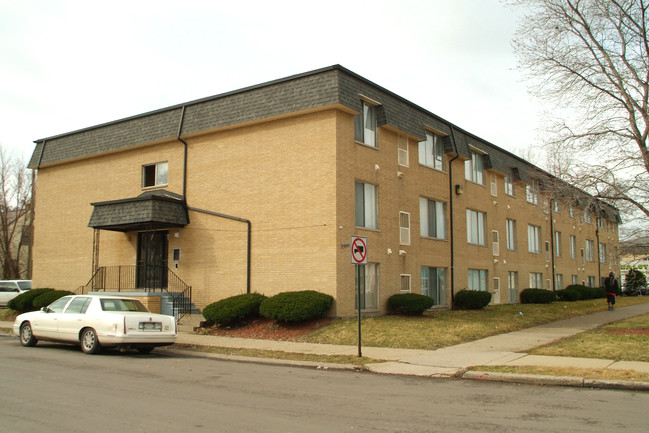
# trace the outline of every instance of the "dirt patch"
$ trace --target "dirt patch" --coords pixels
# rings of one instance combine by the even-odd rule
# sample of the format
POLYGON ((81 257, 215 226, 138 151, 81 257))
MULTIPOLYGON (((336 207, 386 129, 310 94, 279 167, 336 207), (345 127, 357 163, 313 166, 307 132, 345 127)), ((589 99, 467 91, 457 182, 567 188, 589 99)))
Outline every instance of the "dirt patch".
POLYGON ((196 332, 200 334, 244 338, 276 340, 289 341, 295 341, 317 329, 327 325, 333 319, 329 318, 320 318, 308 321, 291 324, 283 324, 267 318, 259 318, 254 320, 227 327, 216 326, 198 328, 196 332))
POLYGON ((608 331, 609 334, 616 335, 649 335, 649 327, 643 327, 641 328, 632 328, 626 329, 612 330, 608 331))

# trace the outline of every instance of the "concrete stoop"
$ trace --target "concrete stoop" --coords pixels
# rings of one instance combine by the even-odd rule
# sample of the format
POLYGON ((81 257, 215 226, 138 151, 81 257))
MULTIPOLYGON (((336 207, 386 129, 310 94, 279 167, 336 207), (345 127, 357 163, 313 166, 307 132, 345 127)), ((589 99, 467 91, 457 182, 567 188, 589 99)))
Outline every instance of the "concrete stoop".
POLYGON ((192 333, 196 327, 200 326, 201 322, 205 321, 204 317, 200 314, 192 314, 186 315, 178 321, 178 332, 185 332, 192 333))

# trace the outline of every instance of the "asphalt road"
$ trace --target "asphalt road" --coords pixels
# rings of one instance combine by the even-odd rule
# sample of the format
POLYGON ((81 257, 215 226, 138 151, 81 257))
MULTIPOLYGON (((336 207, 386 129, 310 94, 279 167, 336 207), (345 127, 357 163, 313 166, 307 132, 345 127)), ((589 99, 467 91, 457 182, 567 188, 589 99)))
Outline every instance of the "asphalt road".
POLYGON ((625 391, 504 384, 459 380, 417 378, 246 363, 191 357, 158 350, 149 355, 108 351, 92 356, 83 354, 78 348, 44 343, 32 348, 22 348, 16 339, 0 335, 0 433, 47 432, 121 432, 246 432, 527 432, 646 432, 649 424, 649 393, 625 391))

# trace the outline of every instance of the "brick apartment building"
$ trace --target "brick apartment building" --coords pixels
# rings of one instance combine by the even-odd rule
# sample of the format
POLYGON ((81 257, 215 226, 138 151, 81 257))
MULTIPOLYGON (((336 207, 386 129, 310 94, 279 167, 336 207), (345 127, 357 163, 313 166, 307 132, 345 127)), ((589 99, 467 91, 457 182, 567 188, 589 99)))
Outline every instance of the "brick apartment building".
POLYGON ((386 312, 389 295, 402 292, 424 293, 433 297, 437 306, 450 307, 454 294, 466 288, 493 292, 493 303, 517 302, 519 290, 529 287, 560 289, 572 283, 598 285, 611 269, 618 274, 618 210, 560 182, 533 165, 338 65, 36 141, 29 167, 38 171, 33 254, 34 286, 89 290, 179 289, 184 284, 192 287, 192 300, 199 308, 220 299, 249 291, 272 295, 279 292, 312 289, 335 296, 334 315, 347 316, 355 314, 355 286, 363 287, 362 309, 368 312, 386 312), (351 262, 350 236, 366 237, 368 263, 357 269, 351 262))

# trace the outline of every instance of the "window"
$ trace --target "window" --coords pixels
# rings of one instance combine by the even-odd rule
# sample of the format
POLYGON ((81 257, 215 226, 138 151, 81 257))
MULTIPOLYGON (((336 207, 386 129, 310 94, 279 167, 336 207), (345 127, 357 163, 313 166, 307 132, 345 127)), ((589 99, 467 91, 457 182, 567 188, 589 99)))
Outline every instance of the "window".
POLYGON ((57 313, 61 313, 66 305, 70 300, 70 297, 66 296, 61 298, 57 300, 52 303, 47 307, 49 312, 57 313))
POLYGON ((574 209, 571 205, 569 208, 569 216, 572 218, 574 218, 574 209))
POLYGON ((409 166, 408 140, 406 136, 400 135, 398 137, 398 164, 404 166, 409 166))
POLYGON ((404 274, 400 275, 400 292, 403 293, 410 293, 411 291, 411 275, 407 274, 404 274))
POLYGON ((424 198, 420 198, 420 235, 423 237, 442 239, 446 239, 445 230, 445 205, 444 203, 424 198))
POLYGON ((555 290, 562 290, 563 288, 563 274, 556 274, 555 277, 555 290))
POLYGON ((592 224, 592 215, 590 211, 586 210, 585 210, 583 215, 585 223, 592 224))
POLYGON ((493 196, 497 196, 497 177, 495 174, 491 174, 490 177, 490 185, 491 195, 493 196))
POLYGON ((469 269, 468 272, 468 290, 487 291, 487 270, 469 269))
POLYGON ((540 254, 541 236, 541 227, 532 225, 528 225, 528 252, 536 254, 540 254))
POLYGON ((163 186, 168 184, 168 162, 161 162, 156 164, 144 165, 142 168, 142 188, 151 187, 163 186))
POLYGON ((552 202, 552 208, 553 212, 558 213, 560 212, 560 208, 559 203, 558 201, 553 199, 551 202, 552 202))
POLYGON ((89 297, 78 297, 71 301, 65 311, 66 314, 85 314, 89 304, 90 304, 91 298, 89 297))
POLYGON ((545 257, 547 262, 549 262, 551 258, 550 243, 551 242, 546 241, 545 244, 545 257))
POLYGON ((576 257, 576 238, 574 235, 570 235, 569 241, 570 243, 570 259, 575 259, 576 257))
POLYGON ((604 228, 606 227, 606 223, 604 219, 598 217, 597 220, 597 224, 599 228, 604 228))
POLYGON ((377 147, 376 133, 377 129, 376 112, 376 107, 363 102, 362 105, 362 113, 355 116, 355 139, 356 141, 372 147, 377 147))
POLYGON ((444 154, 443 137, 430 131, 426 131, 426 141, 419 142, 419 163, 426 166, 439 170, 444 170, 444 154))
POLYGON ((543 274, 541 273, 530 273, 529 276, 529 284, 530 284, 529 288, 543 289, 543 274))
POLYGON ((509 303, 517 303, 519 299, 518 296, 518 272, 514 271, 509 271, 508 274, 509 303))
POLYGON ((606 244, 600 243, 599 244, 599 253, 600 263, 606 263, 606 244))
POLYGON ((358 227, 362 227, 372 229, 378 229, 378 213, 377 186, 361 182, 356 182, 355 187, 355 225, 358 227))
POLYGON ((473 210, 467 209, 466 213, 467 219, 467 242, 471 244, 482 245, 486 245, 485 233, 486 229, 486 214, 482 212, 473 210))
POLYGON ((484 164, 483 155, 476 152, 471 152, 471 159, 466 161, 465 162, 465 178, 470 181, 481 185, 485 185, 484 172, 484 164))
POLYGON ((421 294, 430 297, 434 300, 434 305, 439 305, 443 306, 447 305, 447 297, 445 285, 445 268, 427 267, 421 267, 421 294))
MULTIPOLYGON (((361 310, 373 310, 378 309, 379 272, 379 264, 375 263, 369 263, 364 265, 358 265, 356 275, 356 287, 361 287, 361 310)), ((356 309, 358 309, 358 303, 356 303, 356 309)))
POLYGON ((499 245, 499 232, 494 230, 492 230, 492 252, 494 256, 499 256, 499 250, 500 252, 499 245))
POLYGON ((571 284, 578 284, 578 275, 573 275, 575 274, 571 275, 571 284))
POLYGON ((517 250, 516 225, 516 220, 506 219, 506 232, 507 250, 517 250))
POLYGON ((561 232, 555 232, 554 247, 555 253, 555 257, 561 257, 562 253, 561 244, 561 232))
POLYGON ((410 214, 405 212, 399 212, 400 230, 400 244, 406 245, 410 245, 410 214))
POLYGON ((588 283, 587 283, 590 288, 591 286, 591 288, 596 286, 596 277, 594 276, 588 276, 588 283))
POLYGON ((515 192, 514 185, 510 176, 506 176, 504 179, 504 188, 505 194, 509 195, 510 196, 515 196, 515 192))
POLYGON ((594 241, 592 240, 586 240, 585 245, 585 254, 586 260, 590 262, 594 261, 595 257, 594 252, 594 241))
POLYGON ((526 185, 526 196, 527 202, 536 205, 538 205, 538 181, 533 179, 533 183, 530 185, 526 185))

